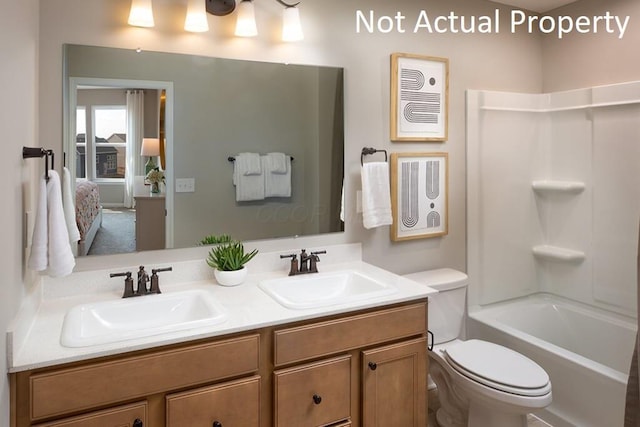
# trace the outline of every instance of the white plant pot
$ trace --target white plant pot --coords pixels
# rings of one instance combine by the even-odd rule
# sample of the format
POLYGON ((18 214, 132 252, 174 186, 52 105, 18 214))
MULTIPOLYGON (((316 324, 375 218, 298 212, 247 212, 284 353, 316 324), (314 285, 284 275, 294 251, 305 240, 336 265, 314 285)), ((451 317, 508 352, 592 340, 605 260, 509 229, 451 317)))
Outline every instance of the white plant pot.
POLYGON ((217 269, 214 270, 214 275, 218 283, 223 286, 235 286, 239 285, 243 283, 248 273, 248 269, 244 266, 242 269, 233 271, 221 271, 217 269))

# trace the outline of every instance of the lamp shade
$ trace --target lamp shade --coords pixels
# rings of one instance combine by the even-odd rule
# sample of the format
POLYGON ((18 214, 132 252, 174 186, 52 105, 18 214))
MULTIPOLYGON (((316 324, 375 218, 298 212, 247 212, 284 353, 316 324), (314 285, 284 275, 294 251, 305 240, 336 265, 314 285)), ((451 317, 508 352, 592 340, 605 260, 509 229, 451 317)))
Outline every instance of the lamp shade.
POLYGON ((209 30, 206 13, 205 6, 205 1, 201 0, 189 0, 187 9, 187 13, 184 26, 184 30, 191 32, 205 32, 209 30))
POLYGON ((258 35, 255 17, 254 4, 248 0, 244 0, 237 6, 237 17, 235 35, 243 37, 252 37, 258 35))
POLYGON ((154 27, 154 22, 152 8, 152 0, 132 0, 130 12, 128 20, 128 24, 133 26, 146 27, 154 27))
POLYGON ((283 17, 282 40, 285 41, 298 41, 303 39, 304 37, 300 21, 299 10, 295 7, 286 7, 283 12, 283 17))
POLYGON ((160 155, 160 147, 158 138, 143 138, 141 150, 141 156, 155 157, 160 155))

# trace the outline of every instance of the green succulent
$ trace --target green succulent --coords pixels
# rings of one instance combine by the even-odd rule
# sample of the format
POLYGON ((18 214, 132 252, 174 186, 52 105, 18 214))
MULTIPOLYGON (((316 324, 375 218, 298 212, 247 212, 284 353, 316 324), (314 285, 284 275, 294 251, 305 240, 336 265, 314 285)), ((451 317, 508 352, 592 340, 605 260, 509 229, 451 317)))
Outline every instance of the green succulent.
POLYGON ((242 269, 244 265, 248 262, 258 253, 257 249, 247 253, 245 251, 242 243, 237 241, 231 241, 229 242, 220 244, 212 248, 209 253, 206 262, 211 267, 223 271, 234 271, 242 269))
POLYGON ((209 235, 204 237, 199 243, 199 245, 211 245, 223 243, 228 243, 232 241, 231 236, 226 234, 221 234, 223 235, 209 235))

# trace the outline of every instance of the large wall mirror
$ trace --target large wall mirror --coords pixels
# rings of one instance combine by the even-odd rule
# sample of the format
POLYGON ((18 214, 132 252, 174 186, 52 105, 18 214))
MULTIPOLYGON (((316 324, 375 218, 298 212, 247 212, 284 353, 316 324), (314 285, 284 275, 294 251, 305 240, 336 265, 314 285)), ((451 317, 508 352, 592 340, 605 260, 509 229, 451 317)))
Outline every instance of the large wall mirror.
MULTIPOLYGON (((65 154, 77 187, 87 180, 97 189, 102 209, 102 225, 82 253, 93 254, 119 253, 154 248, 141 246, 142 240, 167 248, 182 248, 198 245, 205 236, 227 234, 236 239, 254 240, 328 233, 345 231, 340 212, 344 169, 343 69, 339 68, 246 61, 179 54, 75 45, 66 45, 64 50, 65 154), (240 153, 258 153, 265 167, 268 153, 284 153, 292 162, 286 162, 285 187, 290 184, 290 196, 276 196, 252 201, 240 200, 234 178, 235 158, 240 153), (160 195, 152 195, 143 181, 149 157, 165 172, 166 182, 160 195), (160 225, 145 210, 148 201, 159 197, 163 200, 166 218, 160 225), (141 144, 146 139, 159 141, 160 149, 157 156, 141 156, 141 144)), ((261 173, 273 173, 264 167, 261 173)))

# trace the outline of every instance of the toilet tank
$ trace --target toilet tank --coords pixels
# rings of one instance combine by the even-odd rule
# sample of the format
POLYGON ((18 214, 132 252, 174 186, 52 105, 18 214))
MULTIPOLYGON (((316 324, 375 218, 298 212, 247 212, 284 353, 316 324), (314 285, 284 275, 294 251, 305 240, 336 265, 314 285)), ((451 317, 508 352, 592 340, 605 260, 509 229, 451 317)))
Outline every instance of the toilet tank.
POLYGON ((463 323, 466 312, 466 293, 468 282, 468 277, 465 273, 449 268, 441 269, 429 270, 403 275, 407 278, 436 289, 438 293, 429 297, 428 314, 428 330, 433 333, 433 344, 439 344, 461 337, 463 323))

